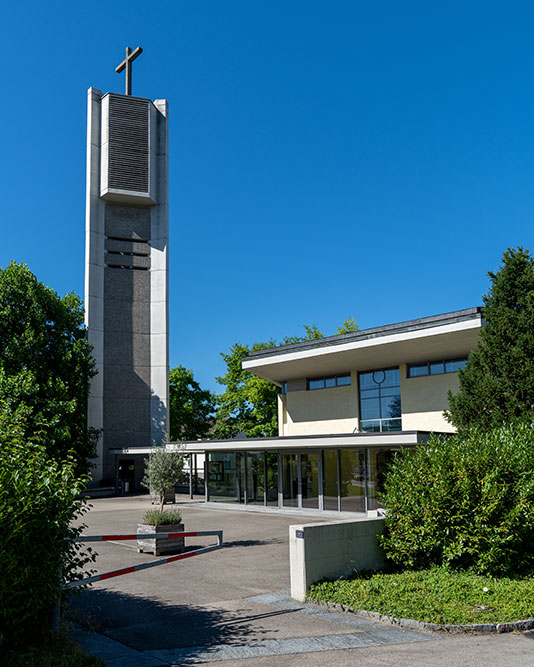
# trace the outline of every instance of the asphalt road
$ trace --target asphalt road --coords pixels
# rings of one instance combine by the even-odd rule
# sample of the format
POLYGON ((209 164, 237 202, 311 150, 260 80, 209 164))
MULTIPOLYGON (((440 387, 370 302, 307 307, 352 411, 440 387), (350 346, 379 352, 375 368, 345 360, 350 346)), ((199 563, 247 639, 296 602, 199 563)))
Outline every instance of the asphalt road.
MULTIPOLYGON (((181 507, 186 530, 223 529, 225 545, 223 549, 173 563, 100 582, 72 601, 70 617, 85 629, 76 633, 80 642, 105 659, 110 667, 142 667, 221 663, 223 667, 256 667, 270 665, 363 665, 384 666, 388 665, 534 667, 534 633, 473 636, 410 631, 294 602, 289 597, 288 528, 290 524, 315 521, 306 517, 201 508, 193 503, 181 507)), ((148 496, 92 500, 93 508, 83 521, 88 525, 85 534, 114 534, 134 532, 144 510, 149 507, 148 496)), ((104 572, 151 560, 154 556, 137 553, 135 542, 96 543, 98 572, 104 572)), ((209 544, 212 538, 188 538, 187 548, 209 544)))

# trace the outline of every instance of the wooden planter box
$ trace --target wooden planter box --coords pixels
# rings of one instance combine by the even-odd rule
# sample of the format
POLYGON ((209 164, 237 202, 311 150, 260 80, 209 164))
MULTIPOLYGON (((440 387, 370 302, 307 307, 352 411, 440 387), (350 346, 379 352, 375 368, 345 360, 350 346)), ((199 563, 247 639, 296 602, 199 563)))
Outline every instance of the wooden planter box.
MULTIPOLYGON (((184 537, 153 539, 144 539, 138 536, 137 544, 139 553, 152 553, 157 556, 168 554, 178 554, 184 551, 184 537)), ((137 529, 137 535, 141 536, 144 534, 182 532, 184 531, 184 523, 179 524, 165 525, 160 525, 156 526, 144 524, 138 524, 137 529)))

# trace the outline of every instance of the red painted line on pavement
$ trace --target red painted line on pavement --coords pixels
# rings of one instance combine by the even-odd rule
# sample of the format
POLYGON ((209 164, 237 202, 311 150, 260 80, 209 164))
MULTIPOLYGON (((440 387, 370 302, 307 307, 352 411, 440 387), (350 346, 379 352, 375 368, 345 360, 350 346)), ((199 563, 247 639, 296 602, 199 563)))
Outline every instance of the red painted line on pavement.
POLYGON ((135 566, 127 568, 126 568, 108 573, 104 574, 100 576, 100 580, 102 580, 129 573, 133 572, 136 570, 135 566))

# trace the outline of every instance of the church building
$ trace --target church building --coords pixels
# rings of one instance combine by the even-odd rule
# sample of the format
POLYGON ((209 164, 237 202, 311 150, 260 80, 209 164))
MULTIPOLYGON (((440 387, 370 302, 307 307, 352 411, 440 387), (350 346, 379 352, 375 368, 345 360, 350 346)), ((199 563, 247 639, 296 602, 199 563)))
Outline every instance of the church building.
POLYGON ((277 385, 280 389, 278 400, 279 433, 277 437, 186 442, 185 453, 205 455, 206 501, 211 503, 238 504, 259 507, 375 514, 380 506, 379 498, 388 462, 396 451, 428 442, 431 433, 453 433, 455 428, 442 415, 448 406, 447 393, 459 391, 458 371, 465 366, 469 354, 476 346, 482 323, 481 308, 471 308, 435 316, 253 352, 243 363, 244 369, 277 385))

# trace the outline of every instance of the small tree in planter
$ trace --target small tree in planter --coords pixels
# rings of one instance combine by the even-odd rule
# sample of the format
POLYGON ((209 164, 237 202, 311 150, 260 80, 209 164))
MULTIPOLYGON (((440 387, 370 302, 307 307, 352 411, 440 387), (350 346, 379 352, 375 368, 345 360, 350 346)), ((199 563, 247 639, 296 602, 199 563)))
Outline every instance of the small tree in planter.
MULTIPOLYGON (((180 532, 185 529, 181 521, 181 515, 175 510, 163 510, 167 491, 174 490, 175 485, 181 482, 183 478, 184 457, 178 452, 170 452, 161 447, 153 450, 150 456, 146 461, 145 475, 141 483, 152 492, 154 492, 159 496, 160 508, 146 511, 143 518, 144 523, 138 525, 137 534, 165 532, 180 532)), ((149 552, 159 555, 167 553, 174 553, 183 551, 184 545, 184 538, 168 538, 160 540, 153 539, 138 540, 138 552, 149 552)))
POLYGON ((170 491, 174 492, 174 487, 183 480, 184 456, 177 452, 169 452, 162 447, 153 450, 148 459, 145 459, 145 475, 141 483, 146 488, 151 492, 155 492, 159 497, 160 509, 163 512, 166 494, 170 491))

